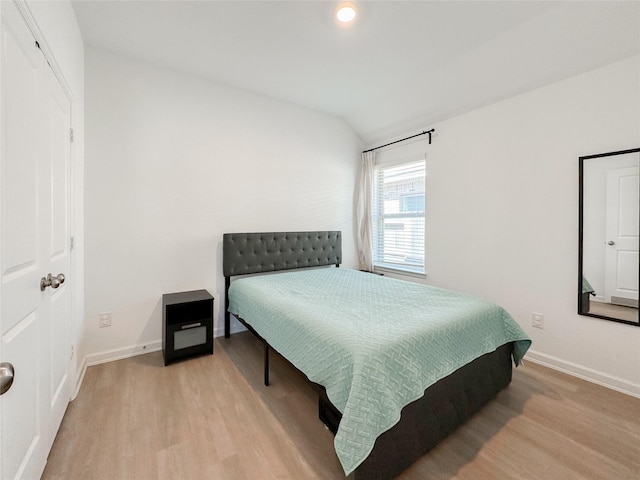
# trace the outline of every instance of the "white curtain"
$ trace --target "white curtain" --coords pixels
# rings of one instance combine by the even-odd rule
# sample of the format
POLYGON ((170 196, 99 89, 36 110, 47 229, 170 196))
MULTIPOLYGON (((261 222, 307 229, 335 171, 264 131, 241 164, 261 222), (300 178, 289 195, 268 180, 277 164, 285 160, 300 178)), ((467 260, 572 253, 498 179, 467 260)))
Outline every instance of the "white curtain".
POLYGON ((360 267, 360 269, 367 271, 373 271, 373 245, 372 222, 373 182, 375 156, 375 152, 363 152, 361 170, 357 187, 356 217, 357 237, 357 245, 360 267))

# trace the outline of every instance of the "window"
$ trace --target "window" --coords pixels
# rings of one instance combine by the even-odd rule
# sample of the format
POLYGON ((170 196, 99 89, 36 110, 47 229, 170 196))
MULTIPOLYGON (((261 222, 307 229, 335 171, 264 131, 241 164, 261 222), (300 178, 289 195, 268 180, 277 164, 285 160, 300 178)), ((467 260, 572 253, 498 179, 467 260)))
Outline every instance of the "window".
POLYGON ((425 242, 425 162, 421 161, 388 167, 376 167, 374 173, 373 238, 373 259, 374 266, 421 274, 425 273, 425 242))

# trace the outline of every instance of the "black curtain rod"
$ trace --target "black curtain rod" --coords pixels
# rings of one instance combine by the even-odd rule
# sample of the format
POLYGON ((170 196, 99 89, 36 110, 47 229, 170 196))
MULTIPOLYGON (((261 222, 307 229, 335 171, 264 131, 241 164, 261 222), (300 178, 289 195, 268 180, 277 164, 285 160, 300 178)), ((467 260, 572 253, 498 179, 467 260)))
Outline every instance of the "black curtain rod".
POLYGON ((431 144, 432 136, 431 134, 436 130, 434 129, 430 129, 432 130, 422 132, 399 140, 388 143, 387 144, 376 147, 364 151, 361 153, 365 153, 369 152, 392 145, 396 143, 402 142, 422 135, 428 134, 429 136, 429 144, 431 144))

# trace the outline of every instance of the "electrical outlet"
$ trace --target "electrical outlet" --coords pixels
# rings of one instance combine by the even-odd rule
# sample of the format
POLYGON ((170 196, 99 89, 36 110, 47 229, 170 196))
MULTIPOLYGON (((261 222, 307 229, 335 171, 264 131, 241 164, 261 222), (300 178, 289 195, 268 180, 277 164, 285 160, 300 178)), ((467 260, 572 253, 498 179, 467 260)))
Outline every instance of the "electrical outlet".
POLYGON ((531 316, 532 321, 532 325, 533 327, 543 329, 544 327, 544 315, 539 313, 532 313, 531 316))
POLYGON ((103 313, 99 314, 99 327, 101 328, 106 327, 110 327, 111 325, 111 313, 109 312, 105 312, 107 313, 103 313))

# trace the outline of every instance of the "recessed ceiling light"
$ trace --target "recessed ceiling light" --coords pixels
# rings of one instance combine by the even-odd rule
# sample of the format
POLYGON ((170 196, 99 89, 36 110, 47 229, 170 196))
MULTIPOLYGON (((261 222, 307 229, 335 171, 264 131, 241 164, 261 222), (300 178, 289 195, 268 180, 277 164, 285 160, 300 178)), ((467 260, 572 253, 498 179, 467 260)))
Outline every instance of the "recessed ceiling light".
POLYGON ((344 23, 348 23, 354 20, 356 16, 356 9, 353 5, 347 4, 339 7, 336 12, 336 16, 339 21, 344 23))

